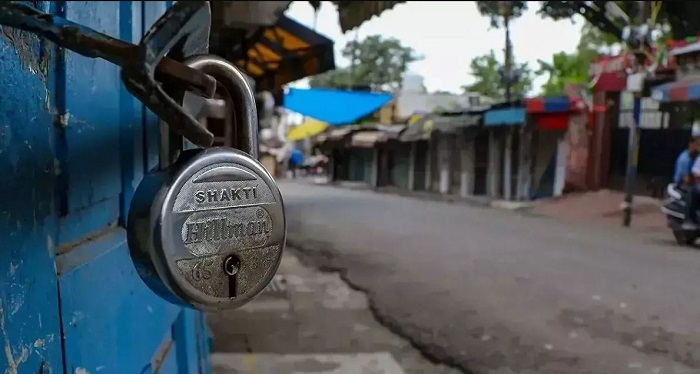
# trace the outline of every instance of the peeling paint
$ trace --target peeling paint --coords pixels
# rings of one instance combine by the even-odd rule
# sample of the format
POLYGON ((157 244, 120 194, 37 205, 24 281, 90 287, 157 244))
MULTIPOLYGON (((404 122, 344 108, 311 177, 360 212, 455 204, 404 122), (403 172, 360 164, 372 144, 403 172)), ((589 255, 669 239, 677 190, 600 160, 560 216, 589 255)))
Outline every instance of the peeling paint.
POLYGON ((54 253, 54 242, 52 237, 50 236, 52 235, 47 235, 47 249, 49 257, 53 257, 54 253))
POLYGON ((40 348, 44 346, 45 345, 45 341, 42 339, 38 339, 34 342, 33 346, 36 348, 40 348))
POLYGON ((23 68, 32 74, 37 76, 42 80, 44 87, 44 105, 46 110, 50 112, 50 93, 48 85, 48 76, 50 60, 51 45, 48 41, 41 40, 35 35, 31 33, 9 27, 2 27, 2 32, 0 36, 3 36, 15 51, 23 68), (39 53, 35 52, 34 47, 39 43, 41 50, 39 53))
POLYGON ((21 288, 17 293, 10 298, 10 315, 15 315, 21 308, 24 304, 25 296, 25 292, 24 288, 21 288))
POLYGON ((9 272, 9 276, 13 278, 17 270, 22 263, 22 262, 15 264, 11 262, 10 265, 9 272))
POLYGON ((83 319, 84 317, 83 313, 79 312, 80 311, 75 311, 74 313, 73 311, 72 318, 70 324, 70 325, 74 325, 78 323, 77 322, 83 319))
POLYGON ((58 123, 59 123, 61 127, 67 127, 69 123, 70 117, 70 113, 67 112, 59 115, 59 119, 58 123))
POLYGON ((0 299, 0 332, 2 335, 4 346, 5 357, 7 362, 7 367, 5 371, 6 374, 18 374, 18 369, 20 365, 28 360, 30 353, 27 347, 23 346, 21 348, 21 352, 19 356, 15 358, 13 355, 9 336, 8 336, 5 323, 5 311, 3 299, 0 299))
POLYGON ((75 369, 74 373, 77 374, 91 374, 84 368, 79 367, 75 369))

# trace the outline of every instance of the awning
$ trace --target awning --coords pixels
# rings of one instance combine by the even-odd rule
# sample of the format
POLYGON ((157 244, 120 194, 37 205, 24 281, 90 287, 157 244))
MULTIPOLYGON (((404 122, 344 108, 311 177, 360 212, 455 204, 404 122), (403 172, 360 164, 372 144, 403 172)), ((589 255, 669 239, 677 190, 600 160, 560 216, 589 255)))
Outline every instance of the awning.
POLYGON ((568 112, 576 108, 574 102, 567 97, 552 97, 550 98, 535 98, 526 100, 526 110, 528 114, 553 113, 561 113, 568 112))
POLYGON ((350 134, 357 130, 358 130, 359 126, 348 126, 339 128, 336 129, 332 129, 318 136, 318 142, 333 141, 337 141, 341 140, 350 134))
POLYGON ((569 119, 571 113, 577 113, 586 109, 585 105, 581 99, 574 99, 563 96, 562 97, 536 98, 526 100, 526 113, 531 116, 537 128, 541 130, 564 130, 568 129, 569 119))
POLYGON ((507 107, 509 108, 493 109, 486 111, 484 115, 484 126, 515 126, 524 124, 525 120, 525 107, 507 107))
POLYGON ((381 141, 385 133, 381 131, 361 131, 353 134, 351 138, 351 147, 368 148, 373 148, 378 141, 381 141))
POLYGON ((285 84, 306 77, 318 74, 335 69, 333 45, 332 40, 308 28, 285 16, 281 16, 273 26, 261 27, 254 37, 250 40, 251 46, 248 50, 245 57, 236 61, 236 65, 256 80, 256 90, 273 90, 281 88, 285 84))
POLYGON ((690 81, 673 82, 654 87, 652 89, 652 93, 651 97, 656 100, 662 102, 677 102, 700 101, 700 80, 692 80, 690 81))
POLYGON ((392 94, 326 89, 304 89, 290 88, 284 96, 283 105, 288 110, 326 122, 332 126, 351 124, 375 112, 393 99, 392 94))
POLYGON ((408 142, 429 139, 430 135, 433 131, 439 131, 443 133, 452 133, 456 132, 460 129, 479 125, 482 119, 482 115, 475 113, 443 114, 428 114, 411 123, 405 131, 399 137, 400 141, 404 142, 408 142))
POLYGON ((291 141, 296 141, 305 139, 314 136, 323 132, 328 128, 328 124, 324 122, 316 120, 312 118, 307 118, 304 122, 298 125, 291 128, 287 135, 287 139, 291 141))
POLYGON ((381 141, 384 141, 394 139, 398 139, 401 134, 406 128, 408 126, 401 124, 393 124, 391 125, 377 125, 377 129, 383 132, 384 136, 381 141))

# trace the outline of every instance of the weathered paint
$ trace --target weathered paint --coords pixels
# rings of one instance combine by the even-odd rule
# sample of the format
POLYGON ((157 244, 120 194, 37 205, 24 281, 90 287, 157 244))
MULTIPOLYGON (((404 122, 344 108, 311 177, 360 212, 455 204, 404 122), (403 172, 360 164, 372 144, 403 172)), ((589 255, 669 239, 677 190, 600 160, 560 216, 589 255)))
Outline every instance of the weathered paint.
POLYGON ((30 66, 38 66, 44 59, 45 44, 22 33, 9 33, 5 29, 0 40, 0 157, 0 172, 5 183, 0 183, 0 237, 4 238, 0 256, 0 281, 0 331, 3 354, 0 354, 0 367, 6 368, 6 373, 60 372, 62 368, 57 283, 54 267, 54 249, 56 226, 53 193, 55 183, 53 145, 52 117, 47 108, 46 75, 30 66))
MULTIPOLYGON (((22 32, 3 28, 0 40, 0 173, 8 183, 0 183, 0 236, 4 241, 0 253, 0 277, 0 342, 3 346, 0 364, 9 373, 180 373, 208 373, 208 334, 202 313, 176 307, 161 300, 144 285, 136 273, 128 254, 123 220, 134 189, 146 171, 157 163, 159 130, 157 118, 126 92, 120 81, 118 68, 105 61, 83 57, 22 32)), ((166 9, 166 2, 40 2, 34 6, 116 37, 136 42, 143 33, 144 24, 149 25, 166 9)))

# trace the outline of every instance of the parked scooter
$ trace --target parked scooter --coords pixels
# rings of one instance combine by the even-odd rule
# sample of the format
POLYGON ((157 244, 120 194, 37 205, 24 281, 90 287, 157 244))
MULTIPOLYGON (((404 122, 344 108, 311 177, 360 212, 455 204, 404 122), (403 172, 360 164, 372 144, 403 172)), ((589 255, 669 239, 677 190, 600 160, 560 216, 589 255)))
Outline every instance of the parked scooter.
MULTIPOLYGON (((666 189, 666 198, 660 210, 666 215, 668 226, 672 231, 677 243, 686 246, 692 245, 700 235, 700 229, 692 230, 682 230, 682 224, 685 218, 686 206, 686 198, 688 191, 684 188, 679 187, 674 183, 670 183, 666 189)), ((700 216, 700 211, 697 215, 700 216)))

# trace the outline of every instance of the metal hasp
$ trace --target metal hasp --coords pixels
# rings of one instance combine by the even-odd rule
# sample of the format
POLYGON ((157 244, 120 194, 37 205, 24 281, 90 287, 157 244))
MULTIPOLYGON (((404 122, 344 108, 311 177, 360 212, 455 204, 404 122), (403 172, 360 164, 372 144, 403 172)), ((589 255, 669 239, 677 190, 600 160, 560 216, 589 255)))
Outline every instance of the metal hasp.
POLYGON ((146 106, 180 134, 198 146, 207 147, 213 143, 213 134, 201 125, 197 120, 172 98, 167 95, 156 78, 166 86, 177 87, 211 98, 216 88, 216 81, 206 74, 191 68, 175 60, 183 56, 164 56, 172 49, 183 51, 199 50, 207 46, 211 24, 211 13, 208 1, 187 1, 174 3, 165 13, 148 31, 138 46, 109 36, 54 15, 42 12, 32 7, 16 2, 0 2, 0 24, 34 33, 68 49, 87 57, 104 59, 122 67, 122 80, 128 90, 146 106))

